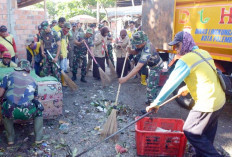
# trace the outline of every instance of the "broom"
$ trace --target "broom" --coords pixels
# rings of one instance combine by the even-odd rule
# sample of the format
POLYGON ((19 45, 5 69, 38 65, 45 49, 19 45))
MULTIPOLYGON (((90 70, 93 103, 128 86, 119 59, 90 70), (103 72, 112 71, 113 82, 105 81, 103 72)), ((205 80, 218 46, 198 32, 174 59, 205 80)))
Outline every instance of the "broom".
POLYGON ((93 59, 94 63, 95 62, 98 67, 99 72, 102 83, 103 87, 104 86, 110 83, 110 79, 105 73, 97 62, 92 52, 89 48, 85 41, 84 42, 84 43, 86 47, 87 48, 89 53, 93 59))
MULTIPOLYGON (((61 70, 61 74, 63 77, 69 88, 74 91, 77 90, 78 87, 77 86, 75 83, 76 82, 73 82, 63 70, 61 70)), ((54 59, 48 50, 47 51, 47 52, 52 59, 54 59)), ((56 62, 55 64, 58 68, 59 70, 60 68, 60 67, 56 62)))
MULTIPOLYGON (((101 134, 104 138, 105 137, 114 133, 117 131, 117 112, 116 108, 118 101, 119 94, 120 92, 121 84, 119 84, 116 97, 115 103, 114 107, 105 124, 102 131, 101 130, 101 134)), ((124 60, 123 67, 121 75, 121 79, 123 76, 125 67, 128 55, 127 51, 126 53, 126 56, 124 60)), ((124 52, 125 52, 123 48, 122 48, 124 52)))
POLYGON ((108 57, 107 58, 110 70, 111 74, 113 78, 117 78, 117 74, 116 73, 115 68, 111 60, 110 61, 110 57, 107 50, 106 53, 108 57))

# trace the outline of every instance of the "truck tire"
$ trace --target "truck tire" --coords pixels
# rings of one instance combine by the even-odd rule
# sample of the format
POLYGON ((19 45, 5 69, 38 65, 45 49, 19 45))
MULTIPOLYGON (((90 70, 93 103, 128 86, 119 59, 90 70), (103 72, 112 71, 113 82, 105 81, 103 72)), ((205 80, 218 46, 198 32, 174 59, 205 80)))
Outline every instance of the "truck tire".
MULTIPOLYGON (((190 94, 187 94, 189 95, 182 97, 184 96, 179 97, 175 99, 176 101, 180 106, 189 110, 191 110, 194 104, 195 103, 190 94)), ((179 85, 180 86, 176 88, 173 93, 175 95, 177 94, 179 89, 184 86, 185 86, 185 83, 183 82, 179 85)))

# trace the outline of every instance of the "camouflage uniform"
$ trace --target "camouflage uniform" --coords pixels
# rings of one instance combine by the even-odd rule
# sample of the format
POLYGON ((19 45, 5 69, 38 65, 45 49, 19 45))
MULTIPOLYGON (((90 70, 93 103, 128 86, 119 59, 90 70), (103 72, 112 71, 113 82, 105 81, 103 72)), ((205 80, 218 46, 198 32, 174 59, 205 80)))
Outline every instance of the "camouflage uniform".
MULTIPOLYGON (((149 66, 150 71, 148 75, 147 92, 146 97, 147 95, 147 101, 148 101, 152 102, 157 96, 160 90, 158 86, 160 77, 160 72, 163 67, 163 62, 161 58, 155 49, 147 38, 147 36, 142 31, 138 31, 133 35, 132 46, 138 45, 146 41, 146 45, 141 49, 135 49, 135 50, 140 53, 136 56, 140 56, 138 62, 144 64, 144 66, 149 66)), ((140 72, 143 74, 144 72, 145 71, 140 72)))
MULTIPOLYGON (((81 70, 81 78, 83 78, 84 79, 86 75, 87 58, 87 56, 86 58, 87 50, 87 49, 84 43, 82 43, 82 44, 78 46, 79 45, 75 45, 74 47, 73 64, 73 75, 76 75, 77 73, 78 68, 81 63, 82 63, 81 70)), ((76 39, 78 42, 82 42, 80 41, 85 40, 86 44, 90 47, 92 43, 91 39, 85 37, 85 33, 81 32, 79 32, 76 37, 76 39)))
POLYGON ((60 81, 60 77, 61 75, 59 70, 57 66, 52 62, 52 59, 46 52, 47 49, 51 54, 54 59, 56 57, 57 49, 58 47, 57 42, 61 40, 58 36, 57 32, 51 29, 51 31, 50 33, 46 33, 44 30, 41 34, 41 40, 43 41, 45 53, 46 57, 43 60, 43 67, 41 72, 41 76, 46 76, 50 75, 56 77, 58 81, 60 81))
MULTIPOLYGON (((108 61, 108 57, 109 57, 109 58, 113 64, 114 66, 114 59, 113 59, 113 48, 110 40, 107 40, 107 50, 108 50, 108 55, 106 55, 106 61, 108 61), (109 56, 108 56, 109 55, 109 56)), ((108 34, 108 36, 110 38, 112 37, 110 33, 108 34)), ((108 64, 108 63, 107 64, 108 64)))
MULTIPOLYGON (((15 68, 17 71, 13 72, 10 74, 5 76, 0 84, 0 87, 5 89, 6 91, 4 96, 4 100, 2 106, 2 114, 4 118, 13 119, 27 120, 32 118, 33 117, 43 116, 42 115, 42 111, 38 109, 38 104, 33 103, 35 102, 34 97, 38 96, 38 86, 36 82, 30 75, 31 74, 24 72, 26 71, 18 71, 19 69, 20 70, 20 66, 19 68, 15 68)), ((28 68, 30 65, 28 61, 28 63, 28 68)), ((39 103, 39 106, 43 105, 39 103)))

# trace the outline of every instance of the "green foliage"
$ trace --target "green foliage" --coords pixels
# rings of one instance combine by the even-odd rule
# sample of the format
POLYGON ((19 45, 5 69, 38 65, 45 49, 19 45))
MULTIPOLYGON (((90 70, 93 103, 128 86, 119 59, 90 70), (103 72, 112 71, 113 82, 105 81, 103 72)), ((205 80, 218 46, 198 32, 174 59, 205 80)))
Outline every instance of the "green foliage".
MULTIPOLYGON (((103 8, 110 7, 114 6, 115 0, 74 0, 61 2, 56 2, 51 0, 47 0, 46 6, 47 8, 48 14, 48 18, 51 19, 57 19, 60 17, 65 17, 67 20, 72 17, 78 15, 82 15, 84 14, 96 17, 96 12, 93 12, 92 9, 97 7, 97 1, 98 1, 103 8)), ((40 3, 33 5, 37 8, 44 8, 43 3, 40 3)), ((105 15, 106 14, 101 14, 100 16, 101 20, 105 15)))

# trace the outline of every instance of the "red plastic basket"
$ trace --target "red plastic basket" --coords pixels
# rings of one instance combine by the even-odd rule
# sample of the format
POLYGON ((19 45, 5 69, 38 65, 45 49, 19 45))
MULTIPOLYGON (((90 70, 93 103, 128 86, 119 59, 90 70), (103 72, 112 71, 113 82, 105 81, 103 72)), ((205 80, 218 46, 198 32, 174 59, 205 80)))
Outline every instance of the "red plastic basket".
MULTIPOLYGON (((183 129, 184 121, 180 119, 157 118, 152 118, 146 117, 136 123, 135 127, 136 135, 136 139, 137 155, 150 156, 170 156, 183 157, 186 145, 187 140, 183 132, 183 129), (155 132, 155 131, 157 127, 159 127, 166 130, 171 130, 172 132, 155 132), (173 132, 174 131, 179 131, 177 132, 173 132)), ((135 117, 138 118, 140 117, 135 117)))

